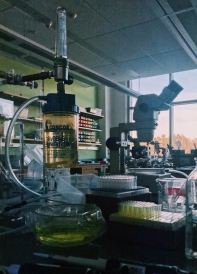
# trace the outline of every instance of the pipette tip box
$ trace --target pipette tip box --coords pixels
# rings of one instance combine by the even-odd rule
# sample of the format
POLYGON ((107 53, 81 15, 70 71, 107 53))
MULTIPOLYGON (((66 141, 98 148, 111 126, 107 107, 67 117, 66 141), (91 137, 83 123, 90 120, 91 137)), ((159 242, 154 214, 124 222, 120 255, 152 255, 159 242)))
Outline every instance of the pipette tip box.
POLYGON ((156 218, 151 218, 147 219, 122 216, 117 212, 110 215, 108 225, 108 235, 113 238, 119 239, 138 244, 146 245, 163 249, 173 250, 183 245, 184 245, 185 233, 185 216, 183 213, 165 212, 161 211, 161 214, 156 218))
POLYGON ((148 188, 142 187, 136 187, 138 188, 128 190, 114 189, 115 190, 103 188, 91 189, 86 195, 86 203, 93 203, 97 205, 101 210, 104 218, 107 222, 109 219, 110 214, 114 213, 118 211, 118 204, 121 202, 129 200, 144 201, 150 202, 148 201, 150 201, 151 193, 150 193, 148 188))

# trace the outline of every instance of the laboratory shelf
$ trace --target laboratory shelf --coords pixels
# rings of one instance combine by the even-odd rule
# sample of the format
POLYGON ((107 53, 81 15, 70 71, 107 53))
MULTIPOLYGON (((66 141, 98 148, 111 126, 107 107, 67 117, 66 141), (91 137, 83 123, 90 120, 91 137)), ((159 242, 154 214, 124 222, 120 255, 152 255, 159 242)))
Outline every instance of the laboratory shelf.
POLYGON ((94 151, 99 150, 99 147, 97 147, 101 145, 101 143, 92 143, 78 142, 78 149, 81 150, 96 150, 94 151))
MULTIPOLYGON (((24 138, 24 141, 28 141, 37 142, 43 142, 43 140, 39 139, 28 138, 24 138)), ((12 142, 16 142, 19 141, 19 138, 16 137, 11 139, 12 142)))
POLYGON ((82 131, 81 134, 84 135, 81 139, 80 136, 80 132, 79 135, 79 139, 78 148, 79 150, 83 150, 90 151, 90 150, 94 151, 99 150, 99 146, 103 145, 99 142, 96 142, 97 138, 97 134, 102 131, 99 126, 97 122, 94 121, 100 119, 104 118, 104 116, 84 111, 80 111, 79 127, 79 131, 82 131), (87 137, 88 141, 90 139, 95 142, 83 142, 87 137), (96 127, 98 128, 92 128, 92 126, 96 127), (90 119, 85 119, 88 118, 90 119))
POLYGON ((84 145, 91 145, 89 146, 101 145, 101 143, 92 143, 82 142, 78 142, 79 144, 84 145))
MULTIPOLYGON (((16 94, 13 94, 9 92, 5 91, 0 91, 0 98, 7 99, 7 100, 11 100, 20 104, 21 104, 28 100, 29 98, 25 96, 16 94)), ((41 105, 42 101, 39 100, 34 102, 33 101, 32 105, 39 106, 41 105)))
POLYGON ((93 113, 87 112, 82 112, 81 110, 80 115, 87 118, 94 118, 96 120, 97 119, 101 119, 105 117, 101 115, 97 115, 93 113))
MULTIPOLYGON (((24 138, 25 145, 26 144, 35 144, 42 145, 43 141, 44 140, 34 139, 28 138, 24 138)), ((10 143, 9 147, 10 146, 11 147, 19 147, 20 143, 20 139, 18 138, 11 138, 10 143)), ((1 137, 0 140, 0 147, 5 147, 5 145, 6 137, 1 137)))
POLYGON ((35 118, 36 119, 32 118, 20 118, 16 119, 19 121, 30 122, 34 123, 38 123, 42 124, 42 120, 35 118))
POLYGON ((79 150, 83 150, 96 151, 100 149, 96 146, 80 146, 79 144, 78 148, 79 150))
MULTIPOLYGON (((24 96, 21 94, 15 94, 5 91, 0 91, 0 98, 1 98, 14 101, 17 105, 19 105, 23 103, 29 99, 28 97, 24 96)), ((101 146, 101 143, 93 143, 79 142, 78 145, 78 149, 81 150, 89 150, 87 151, 94 150, 99 150, 99 146, 101 146)), ((43 121, 41 118, 29 117, 28 118, 18 117, 16 120, 25 124, 30 123, 33 127, 33 123, 40 125, 42 125, 43 121)), ((96 120, 104 118, 104 116, 84 111, 81 111, 79 115, 82 117, 89 118, 96 120)), ((27 144, 38 144, 42 145, 42 140, 26 138, 24 138, 24 143, 27 144)), ((10 143, 10 147, 17 147, 21 144, 18 142, 20 142, 19 138, 11 138, 10 143)), ((79 127, 79 130, 82 130, 90 132, 99 132, 103 131, 101 129, 84 127, 79 127)), ((31 103, 33 105, 40 108, 43 103, 43 101, 39 100, 31 103)), ((0 140, 0 149, 5 146, 5 137, 1 137, 0 140)), ((5 119, 7 118, 2 115, 0 117, 1 120, 11 120, 9 119, 5 119)))
MULTIPOLYGON (((17 121, 34 123, 38 123, 42 124, 42 119, 36 118, 25 118, 19 117, 18 116, 17 121)), ((13 119, 11 118, 7 118, 3 115, 1 113, 0 118, 1 122, 2 120, 5 121, 9 121, 13 119)))
MULTIPOLYGON (((34 139, 34 135, 30 136, 31 133, 36 132, 36 130, 41 128, 42 126, 43 120, 41 116, 40 118, 40 109, 42 105, 43 101, 39 100, 32 102, 33 109, 32 107, 31 111, 32 115, 33 117, 28 117, 28 110, 26 111, 27 108, 22 110, 18 117, 14 126, 14 131, 13 135, 10 140, 10 147, 19 147, 20 145, 19 132, 20 131, 17 126, 17 124, 24 124, 24 134, 27 138, 24 137, 24 144, 37 144, 42 145, 43 141, 38 139, 34 139), (37 114, 37 117, 33 116, 34 114, 37 114)), ((29 99, 28 97, 24 96, 21 94, 15 94, 5 91, 0 91, 0 99, 4 99, 13 101, 14 102, 13 107, 13 114, 18 108, 18 107, 29 99)), ((3 115, 0 115, 1 134, 0 143, 0 150, 5 147, 6 139, 5 135, 6 136, 9 124, 7 123, 13 118, 8 118, 3 115)))
POLYGON ((100 132, 101 130, 100 129, 96 129, 84 127, 79 127, 79 129, 81 129, 91 131, 96 131, 100 132))

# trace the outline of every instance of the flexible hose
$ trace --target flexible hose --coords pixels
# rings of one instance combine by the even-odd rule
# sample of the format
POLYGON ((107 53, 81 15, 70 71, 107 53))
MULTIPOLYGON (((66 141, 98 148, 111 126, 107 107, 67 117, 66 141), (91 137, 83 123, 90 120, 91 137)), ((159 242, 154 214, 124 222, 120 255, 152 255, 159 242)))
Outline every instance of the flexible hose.
POLYGON ((188 175, 185 173, 180 171, 174 170, 165 170, 171 173, 176 173, 182 175, 187 178, 188 178, 188 175))
POLYGON ((11 121, 10 120, 10 125, 9 125, 6 137, 5 148, 5 159, 8 171, 14 181, 15 182, 21 187, 25 189, 26 191, 30 192, 35 195, 42 195, 30 189, 20 182, 14 173, 11 166, 9 154, 10 142, 12 131, 15 123, 19 115, 24 108, 28 106, 35 101, 36 101, 41 98, 37 96, 36 96, 34 97, 33 97, 24 102, 18 109, 14 115, 11 121))

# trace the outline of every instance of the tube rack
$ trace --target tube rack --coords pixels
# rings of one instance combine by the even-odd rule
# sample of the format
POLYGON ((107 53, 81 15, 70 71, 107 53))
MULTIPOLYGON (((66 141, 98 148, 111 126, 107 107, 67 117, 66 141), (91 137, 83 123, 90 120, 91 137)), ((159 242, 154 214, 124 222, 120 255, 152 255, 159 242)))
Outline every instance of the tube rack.
POLYGON ((135 225, 139 225, 143 227, 149 227, 166 230, 176 230, 181 227, 185 224, 185 213, 167 212, 161 211, 161 206, 153 203, 147 202, 130 201, 126 201, 119 203, 118 212, 111 214, 109 219, 113 222, 124 223, 135 225))
POLYGON ((133 201, 125 201, 118 204, 118 215, 121 216, 126 216, 130 217, 143 219, 158 218, 161 214, 161 205, 156 204, 151 202, 133 201))
POLYGON ((130 175, 111 175, 107 176, 103 176, 99 177, 100 179, 100 188, 111 189, 118 189, 127 190, 135 188, 137 188, 137 177, 130 175))

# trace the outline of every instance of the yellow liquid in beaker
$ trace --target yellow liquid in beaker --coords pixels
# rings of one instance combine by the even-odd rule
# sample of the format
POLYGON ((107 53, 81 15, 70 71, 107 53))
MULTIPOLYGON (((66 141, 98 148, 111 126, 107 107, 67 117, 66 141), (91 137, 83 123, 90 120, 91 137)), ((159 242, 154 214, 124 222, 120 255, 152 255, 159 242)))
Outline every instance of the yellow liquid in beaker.
POLYGON ((65 228, 65 226, 57 223, 52 226, 48 227, 44 226, 36 226, 36 235, 37 239, 43 243, 43 244, 57 246, 65 246, 78 245, 86 243, 91 241, 97 237, 101 234, 103 228, 99 222, 92 225, 85 225, 76 228, 70 227, 65 228))

